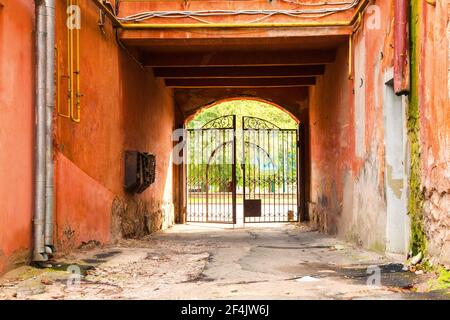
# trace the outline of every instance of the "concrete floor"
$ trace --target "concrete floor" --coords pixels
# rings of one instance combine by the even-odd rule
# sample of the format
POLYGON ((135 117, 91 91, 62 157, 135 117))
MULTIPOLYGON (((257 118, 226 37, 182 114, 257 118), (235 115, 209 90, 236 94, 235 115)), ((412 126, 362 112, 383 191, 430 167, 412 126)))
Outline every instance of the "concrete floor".
POLYGON ((349 244, 296 225, 260 225, 234 229, 230 226, 200 224, 178 225, 167 231, 155 233, 142 240, 125 240, 117 245, 100 248, 85 248, 75 253, 58 259, 59 264, 49 269, 38 269, 30 267, 22 267, 9 273, 0 279, 0 299, 415 299, 450 298, 448 294, 421 293, 415 292, 425 282, 429 280, 429 275, 419 275, 401 270, 403 266, 384 256, 353 247, 349 244), (70 274, 65 270, 72 265, 69 269, 78 272, 79 266, 82 276, 70 274))

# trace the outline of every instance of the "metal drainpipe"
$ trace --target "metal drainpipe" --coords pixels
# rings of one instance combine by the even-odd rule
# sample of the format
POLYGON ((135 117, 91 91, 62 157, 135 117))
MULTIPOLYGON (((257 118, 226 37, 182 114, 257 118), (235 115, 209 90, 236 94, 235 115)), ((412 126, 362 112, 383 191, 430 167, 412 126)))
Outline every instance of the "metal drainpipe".
POLYGON ((35 35, 36 39, 36 85, 36 98, 36 107, 35 111, 36 115, 35 150, 35 164, 34 217, 33 221, 34 227, 34 235, 33 262, 46 261, 48 257, 45 252, 44 230, 45 226, 46 174, 46 86, 46 9, 44 0, 35 0, 36 10, 36 31, 35 35))
POLYGON ((394 90, 397 95, 401 95, 408 94, 410 90, 410 68, 409 45, 409 0, 395 0, 394 5, 394 82, 394 90))
POLYGON ((46 198, 45 221, 45 245, 46 253, 51 254, 54 246, 53 239, 54 203, 54 174, 53 151, 53 120, 55 104, 55 80, 54 82, 55 69, 55 0, 45 0, 46 12, 46 29, 47 33, 46 46, 46 55, 47 59, 46 66, 46 146, 46 198))

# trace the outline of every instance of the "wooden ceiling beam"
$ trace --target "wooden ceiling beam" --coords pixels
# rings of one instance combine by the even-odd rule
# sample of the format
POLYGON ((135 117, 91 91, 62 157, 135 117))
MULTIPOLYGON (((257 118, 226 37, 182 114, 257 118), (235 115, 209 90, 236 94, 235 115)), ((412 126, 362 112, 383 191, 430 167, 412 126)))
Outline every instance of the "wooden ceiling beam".
POLYGON ((335 50, 304 50, 302 51, 277 51, 263 52, 259 51, 255 52, 244 51, 242 52, 228 52, 224 51, 218 52, 194 52, 187 53, 180 52, 152 53, 143 53, 143 65, 147 67, 221 67, 248 66, 294 66, 307 65, 328 64, 334 62, 336 53, 335 50))
POLYGON ((205 79, 166 79, 165 83, 167 87, 176 88, 258 88, 265 87, 263 88, 284 87, 302 87, 315 85, 316 81, 315 77, 299 77, 295 78, 291 77, 289 78, 229 78, 219 79, 215 78, 205 79))
POLYGON ((305 77, 323 75, 325 70, 325 65, 306 65, 304 66, 262 66, 226 67, 160 67, 154 68, 154 76, 169 79, 217 78, 270 78, 305 77))

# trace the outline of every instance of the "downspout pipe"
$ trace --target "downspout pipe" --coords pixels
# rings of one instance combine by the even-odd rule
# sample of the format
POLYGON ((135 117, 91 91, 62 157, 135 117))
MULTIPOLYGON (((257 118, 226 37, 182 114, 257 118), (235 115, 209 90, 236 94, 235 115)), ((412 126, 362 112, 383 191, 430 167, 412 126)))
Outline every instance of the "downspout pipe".
POLYGON ((410 89, 410 65, 409 42, 409 0, 395 0, 394 7, 394 88, 396 95, 404 95, 409 93, 410 89))
POLYGON ((46 195, 45 222, 45 228, 44 232, 45 236, 45 245, 46 253, 52 253, 54 245, 53 233, 54 209, 54 172, 53 149, 53 123, 55 104, 55 20, 55 0, 45 0, 46 6, 46 29, 47 33, 46 44, 46 124, 46 195))
POLYGON ((45 239, 44 239, 46 200, 46 59, 46 45, 47 37, 46 28, 47 14, 44 0, 35 0, 36 9, 35 54, 36 54, 35 103, 35 164, 34 198, 33 237, 33 261, 38 262, 47 261, 48 257, 45 251, 45 239))
POLYGON ((35 99, 36 103, 35 148, 35 173, 34 212, 33 223, 34 227, 33 240, 33 261, 38 262, 43 262, 48 260, 48 255, 53 252, 54 188, 53 141, 53 121, 55 88, 54 79, 55 68, 54 64, 55 30, 55 0, 35 0, 36 14, 36 30, 35 34, 36 48, 36 86, 35 99))

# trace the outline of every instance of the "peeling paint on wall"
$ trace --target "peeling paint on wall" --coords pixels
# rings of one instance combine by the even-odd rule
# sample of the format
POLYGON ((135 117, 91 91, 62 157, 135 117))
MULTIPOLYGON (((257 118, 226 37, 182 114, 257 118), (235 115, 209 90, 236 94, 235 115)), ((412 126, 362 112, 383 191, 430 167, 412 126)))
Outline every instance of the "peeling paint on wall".
MULTIPOLYGON (((382 111, 384 82, 383 77, 385 70, 392 67, 393 45, 392 25, 393 2, 377 2, 384 14, 378 28, 368 29, 364 20, 359 30, 354 36, 354 59, 355 67, 353 81, 343 78, 347 73, 347 57, 339 50, 335 64, 328 65, 324 76, 310 92, 310 117, 312 161, 313 165, 312 174, 310 210, 312 216, 316 218, 320 228, 336 231, 338 235, 365 247, 384 252, 386 245, 386 211, 383 115, 382 111), (325 187, 330 181, 334 181, 334 188, 325 187), (324 206, 323 198, 328 200, 327 206, 324 206), (328 82, 334 83, 332 87, 326 86, 328 82), (337 224, 330 228, 329 222, 337 224)), ((395 174, 390 181, 395 185, 395 174)))
POLYGON ((385 243, 386 235, 385 231, 386 221, 386 206, 384 194, 382 186, 383 182, 380 178, 378 171, 381 167, 376 151, 377 147, 374 141, 363 167, 353 182, 354 184, 352 188, 354 190, 352 204, 352 211, 346 214, 347 219, 343 219, 340 223, 344 237, 357 243, 365 247, 381 252, 385 251, 385 243))
POLYGON ((418 23, 415 27, 417 60, 414 70, 416 77, 416 90, 414 103, 417 103, 420 113, 420 133, 421 151, 420 155, 421 167, 421 187, 423 206, 423 228, 427 245, 427 256, 435 263, 439 263, 450 267, 450 140, 450 89, 448 85, 450 78, 449 72, 450 66, 449 54, 450 46, 449 32, 450 28, 450 4, 448 0, 436 1, 436 6, 431 6, 416 0, 413 8, 418 23), (447 33, 447 37, 442 36, 447 33))
POLYGON ((354 118, 355 124, 355 152, 357 157, 363 158, 365 153, 366 125, 366 88, 367 90, 366 81, 366 50, 364 28, 361 32, 362 40, 355 45, 355 71, 354 80, 355 104, 354 102, 355 114, 354 118))

